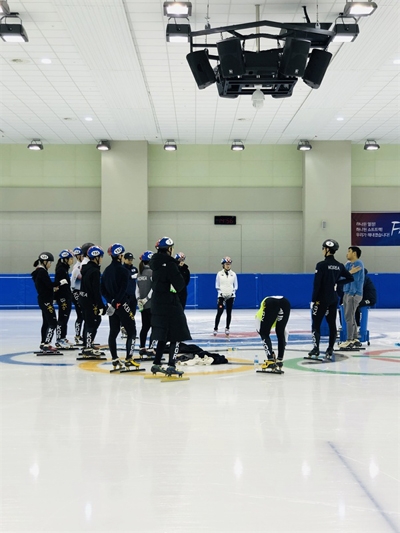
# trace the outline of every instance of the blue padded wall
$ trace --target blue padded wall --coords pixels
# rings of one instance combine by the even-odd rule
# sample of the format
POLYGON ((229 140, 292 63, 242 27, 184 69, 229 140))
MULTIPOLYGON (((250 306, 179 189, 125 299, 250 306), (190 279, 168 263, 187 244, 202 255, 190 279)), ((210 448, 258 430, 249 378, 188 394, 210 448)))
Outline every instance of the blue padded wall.
MULTIPOLYGON (((235 303, 235 308, 246 309, 257 309, 262 299, 269 295, 283 295, 291 302, 292 309, 302 309, 309 308, 310 304, 314 274, 255 274, 238 274, 238 281, 239 287, 235 303)), ((37 299, 34 284, 29 274, 1 274, 0 279, 0 308, 24 308, 37 307, 37 299)), ((217 293, 215 286, 215 280, 216 274, 192 274, 188 290, 187 309, 216 309, 217 293)), ((378 296, 376 307, 381 308, 400 308, 400 274, 394 273, 369 274, 376 287, 378 296)))

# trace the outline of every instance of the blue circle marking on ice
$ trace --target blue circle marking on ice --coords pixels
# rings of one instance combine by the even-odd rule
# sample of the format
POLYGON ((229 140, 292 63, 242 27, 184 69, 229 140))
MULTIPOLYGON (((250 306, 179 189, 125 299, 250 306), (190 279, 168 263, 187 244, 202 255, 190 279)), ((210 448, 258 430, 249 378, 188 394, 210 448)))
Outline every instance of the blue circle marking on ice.
POLYGON ((61 367, 70 366, 74 366, 73 363, 53 363, 35 362, 21 361, 14 358, 24 355, 28 355, 33 352, 17 352, 19 353, 4 354, 0 356, 0 363, 15 364, 21 365, 36 366, 63 366, 61 367))

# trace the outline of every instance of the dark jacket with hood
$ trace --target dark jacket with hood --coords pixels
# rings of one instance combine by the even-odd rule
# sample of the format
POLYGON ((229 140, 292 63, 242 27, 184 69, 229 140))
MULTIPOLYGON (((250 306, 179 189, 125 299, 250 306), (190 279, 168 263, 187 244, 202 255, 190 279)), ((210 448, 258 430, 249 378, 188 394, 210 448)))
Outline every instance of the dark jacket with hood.
POLYGON ((58 302, 63 298, 67 300, 72 300, 71 284, 70 279, 69 272, 69 265, 63 262, 61 262, 56 264, 54 286, 59 289, 55 293, 55 297, 58 302))
POLYGON ((354 278, 347 270, 343 264, 337 261, 333 255, 327 255, 323 261, 317 263, 315 272, 312 298, 312 302, 316 302, 318 301, 328 306, 338 302, 337 286, 341 286, 354 280, 354 278))
POLYGON ((51 280, 47 270, 44 266, 38 266, 31 274, 32 279, 33 279, 38 296, 38 300, 48 303, 53 303, 54 296, 53 289, 53 283, 51 280))
POLYGON ((100 271, 100 265, 97 265, 94 261, 90 261, 83 265, 81 270, 82 276, 80 294, 80 303, 85 309, 89 309, 94 306, 100 309, 104 309, 105 306, 101 297, 100 280, 101 276, 100 271))
POLYGON ((118 303, 124 303, 128 301, 128 291, 130 274, 121 262, 114 258, 113 257, 111 264, 104 270, 101 281, 101 291, 106 300, 114 306, 118 303))
POLYGON ((152 318, 151 322, 153 339, 158 340, 176 342, 191 339, 184 312, 177 293, 181 291, 186 285, 182 275, 180 274, 177 261, 166 253, 156 252, 150 261, 150 267, 153 271, 152 276, 152 286, 153 292, 151 300, 151 308, 152 318))

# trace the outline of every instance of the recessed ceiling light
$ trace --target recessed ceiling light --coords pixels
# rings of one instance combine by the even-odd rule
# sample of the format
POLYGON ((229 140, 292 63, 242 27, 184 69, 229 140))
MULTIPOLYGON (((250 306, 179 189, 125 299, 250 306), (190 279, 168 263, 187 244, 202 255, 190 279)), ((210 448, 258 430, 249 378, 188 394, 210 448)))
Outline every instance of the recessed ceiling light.
POLYGON ((338 121, 342 121, 345 119, 342 117, 337 117, 336 121, 337 120, 338 121))
POLYGON ((52 62, 53 61, 49 58, 43 58, 42 60, 41 58, 41 63, 44 64, 51 64, 52 62))
POLYGON ((87 122, 93 121, 93 118, 91 117, 85 117, 85 121, 89 121, 87 122))

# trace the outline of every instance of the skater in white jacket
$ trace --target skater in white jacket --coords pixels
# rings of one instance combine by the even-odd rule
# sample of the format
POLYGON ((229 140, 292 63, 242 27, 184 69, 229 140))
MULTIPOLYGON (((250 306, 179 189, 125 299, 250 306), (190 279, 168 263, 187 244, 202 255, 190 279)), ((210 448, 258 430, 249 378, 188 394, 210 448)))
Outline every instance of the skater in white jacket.
POLYGON ((217 313, 215 319, 214 332, 212 333, 217 336, 219 323, 224 310, 226 307, 226 323, 225 334, 229 337, 232 311, 237 289, 238 289, 238 282, 236 274, 231 268, 232 261, 230 257, 226 257, 221 260, 222 270, 217 273, 216 278, 216 283, 215 285, 218 292, 217 309, 217 313))

